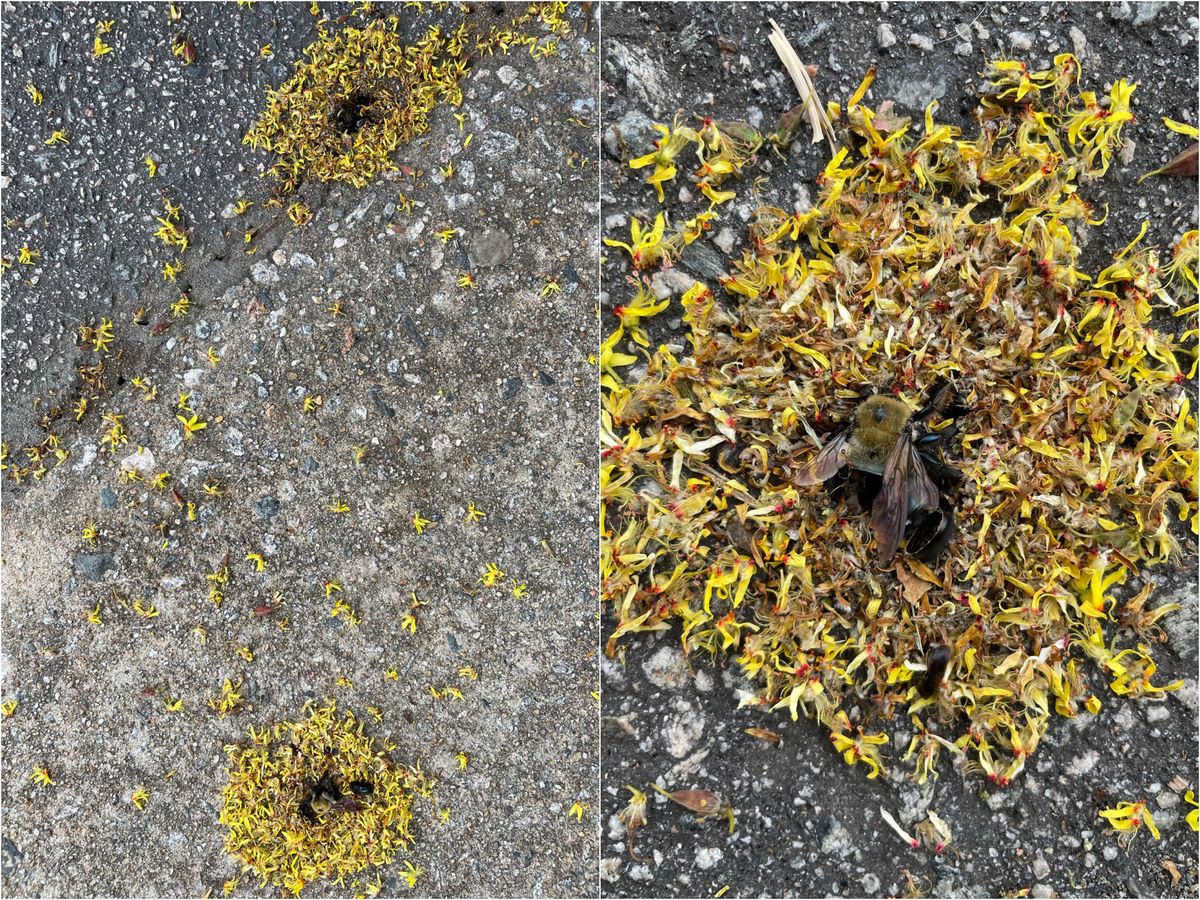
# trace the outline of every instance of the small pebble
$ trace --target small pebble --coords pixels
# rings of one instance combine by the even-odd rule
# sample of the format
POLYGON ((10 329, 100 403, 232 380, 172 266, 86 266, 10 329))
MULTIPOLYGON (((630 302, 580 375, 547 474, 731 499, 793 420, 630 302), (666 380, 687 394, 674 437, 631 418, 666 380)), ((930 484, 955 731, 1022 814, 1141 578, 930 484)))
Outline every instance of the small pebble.
POLYGON ((933 40, 928 36, 917 34, 912 34, 908 40, 908 44, 918 48, 926 52, 931 52, 934 48, 933 40))
POLYGON ((1073 52, 1076 57, 1082 60, 1087 48, 1087 39, 1083 32, 1076 26, 1072 26, 1069 30, 1069 36, 1072 43, 1073 52))
POLYGON ((1017 31, 1010 34, 1009 39, 1011 48, 1016 51, 1027 51, 1032 48, 1033 38, 1029 33, 1017 31))
POLYGON ((1170 711, 1168 707, 1158 703, 1157 705, 1149 706, 1145 709, 1145 717, 1148 722, 1159 722, 1164 721, 1170 717, 1170 711))
POLYGON ((1164 791, 1157 796, 1156 801, 1159 807, 1163 809, 1169 809, 1175 807, 1179 802, 1179 796, 1169 791, 1164 791))

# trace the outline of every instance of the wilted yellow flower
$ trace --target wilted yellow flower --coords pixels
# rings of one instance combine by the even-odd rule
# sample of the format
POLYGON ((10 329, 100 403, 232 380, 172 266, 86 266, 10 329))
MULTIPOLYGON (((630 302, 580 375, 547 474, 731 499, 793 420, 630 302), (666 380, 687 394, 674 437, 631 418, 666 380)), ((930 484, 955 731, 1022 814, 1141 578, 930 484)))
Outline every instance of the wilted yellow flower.
POLYGON ((623 248, 630 256, 635 269, 649 268, 662 259, 666 249, 663 244, 663 239, 666 223, 664 214, 658 213, 650 231, 643 231, 641 223, 636 217, 631 220, 631 241, 628 243, 608 238, 603 239, 603 244, 623 248))
POLYGON ((176 416, 177 420, 181 423, 183 428, 185 437, 190 439, 196 433, 207 428, 207 422, 198 418, 198 414, 193 414, 190 418, 180 415, 176 416))
POLYGON ((691 143, 699 143, 699 137, 695 130, 687 127, 677 127, 673 130, 667 126, 654 123, 653 128, 663 136, 655 142, 656 150, 649 154, 629 161, 630 168, 637 169, 655 166, 646 183, 653 185, 660 203, 664 201, 663 183, 674 179, 677 172, 675 158, 691 143))
POLYGON ((494 562, 487 562, 483 573, 479 580, 480 583, 489 587, 494 585, 500 580, 504 578, 506 573, 500 569, 498 563, 494 562))
POLYGON ((590 804, 583 803, 579 801, 575 801, 568 812, 568 816, 574 816, 581 822, 584 814, 590 809, 590 804))
POLYGON ((1140 800, 1135 802, 1121 802, 1114 808, 1100 811, 1099 816, 1107 820, 1115 831, 1122 833, 1122 843, 1126 845, 1133 839, 1144 823, 1155 840, 1160 839, 1160 834, 1145 802, 1140 800))

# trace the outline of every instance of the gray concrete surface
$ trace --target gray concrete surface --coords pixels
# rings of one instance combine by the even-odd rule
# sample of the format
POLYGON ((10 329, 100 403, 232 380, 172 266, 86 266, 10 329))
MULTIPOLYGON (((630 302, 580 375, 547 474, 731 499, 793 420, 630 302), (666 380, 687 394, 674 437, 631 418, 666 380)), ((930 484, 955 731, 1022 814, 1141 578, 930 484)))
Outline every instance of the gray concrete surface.
MULTIPOLYGON (((1151 572, 1163 599, 1185 606, 1167 625, 1169 644, 1156 649, 1164 678, 1184 678, 1185 688, 1161 703, 1119 703, 1093 670, 1088 675, 1105 704, 1099 715, 1056 721, 1018 782, 1001 792, 949 770, 922 789, 907 782, 899 763, 890 781, 866 781, 860 768, 847 768, 815 722, 737 709, 734 666, 680 656, 677 630, 627 639, 627 664, 604 663, 602 892, 608 896, 734 896, 898 896, 913 891, 929 896, 1197 896, 1197 844, 1178 785, 1197 786, 1196 543, 1189 535, 1182 569, 1151 572), (631 859, 617 815, 629 800, 626 784, 645 789, 656 778, 670 787, 717 790, 733 802, 737 826, 731 836, 723 819, 707 822, 651 793, 648 824, 636 834, 640 860, 631 859), (1147 798, 1163 832, 1157 843, 1144 830, 1128 851, 1120 849, 1096 811, 1121 799, 1147 798), (941 855, 911 850, 880 820, 881 805, 906 823, 934 809, 954 831, 953 849, 941 855), (783 734, 777 747, 742 731, 757 725, 783 734), (1176 885, 1164 862, 1169 861, 1181 875, 1176 885)), ((845 101, 871 63, 879 68, 870 99, 894 98, 901 114, 918 114, 931 99, 941 98, 938 120, 966 126, 977 74, 989 58, 1019 58, 1043 69, 1059 51, 1078 54, 1087 88, 1100 90, 1121 76, 1137 82, 1136 124, 1126 129, 1129 150, 1088 197, 1110 206, 1108 222, 1090 233, 1085 268, 1127 243, 1148 217, 1150 241, 1165 246, 1197 222, 1195 181, 1159 179, 1136 185, 1137 176, 1162 164, 1187 144, 1161 126, 1161 116, 1197 122, 1196 6, 1170 3, 884 4, 618 4, 605 5, 601 92, 606 151, 602 164, 604 234, 628 240, 629 217, 652 218, 657 206, 641 175, 625 168, 609 127, 618 123, 635 153, 646 153, 649 121, 669 122, 677 110, 771 127, 796 97, 767 40, 769 17, 778 20, 804 61, 820 66, 816 84, 824 97, 845 101)), ((825 147, 809 147, 806 134, 782 165, 776 160, 760 202, 789 209, 803 195, 816 198, 815 176, 826 162, 825 147)), ((752 203, 743 181, 738 199, 724 208, 713 238, 680 263, 686 276, 712 278, 711 265, 742 244, 752 203)), ((603 298, 611 305, 624 297, 628 257, 612 249, 602 265, 603 298)), ((680 327, 678 306, 649 322, 656 340, 680 327)), ((667 186, 667 208, 678 222, 681 200, 684 174, 667 186)), ((901 735, 892 754, 901 757, 908 738, 901 735)))
MULTIPOLYGON (((297 194, 316 214, 302 229, 263 204, 270 186, 256 176, 270 160, 240 140, 315 33, 309 4, 181 4, 183 23, 168 23, 166 4, 5 4, 3 26, 4 254, 28 243, 43 259, 3 275, 3 436, 16 458, 42 436, 36 420, 53 403, 69 410, 55 427, 71 456, 39 482, 3 483, 3 698, 19 704, 3 725, 3 892, 9 896, 198 896, 238 874, 217 822, 227 743, 244 739, 249 726, 297 716, 306 699, 333 696, 398 745, 397 757, 439 777, 433 805, 420 805, 411 861, 425 872, 410 891, 392 866, 380 871, 384 896, 575 896, 594 892, 597 853, 594 395, 596 163, 596 36, 575 7, 555 55, 538 60, 524 50, 475 60, 464 86, 464 132, 444 105, 425 136, 398 151, 396 161, 426 174, 381 178, 363 190, 306 184, 297 194), (178 293, 158 275, 166 251, 151 238, 164 194, 183 207, 193 243, 185 255, 192 310, 157 337, 130 320, 139 305, 157 322, 178 293), (75 347, 75 329, 106 316, 115 322, 106 396, 76 425, 71 414, 76 367, 95 355, 75 347), (169 493, 118 480, 118 467, 138 449, 199 512, 190 522, 169 493), (222 720, 206 706, 225 678, 245 676, 245 709, 222 720), (113 455, 100 446, 105 410, 123 413, 130 442, 113 455), (173 406, 180 391, 209 427, 184 442, 173 406), (361 626, 332 617, 322 582, 339 580, 361 626), (231 574, 220 608, 208 603, 206 576, 227 552, 231 574), (192 35, 198 60, 184 68, 169 49, 179 27, 192 35), (91 59, 96 22, 111 19, 113 53, 91 59), (149 622, 113 599, 113 590, 159 610, 149 622), (415 635, 400 627, 414 590, 423 602, 415 635), (496 588, 479 585, 480 570, 495 560, 508 575, 496 588), (458 685, 465 699, 434 701, 428 688, 458 685), (279 592, 285 605, 265 618, 251 612, 279 592), (240 196, 256 201, 246 216, 232 219, 229 207, 240 196), (94 548, 81 541, 81 528, 94 520, 101 533, 94 548), (158 387, 149 402, 130 382, 142 375, 158 387), (257 226, 256 255, 244 255, 242 232, 257 226), (41 789, 29 777, 45 765, 57 784, 41 789), (128 799, 143 784, 151 797, 142 813, 128 799), (69 145, 43 145, 55 128, 69 130, 69 145), (464 521, 469 502, 488 514, 476 525, 464 521), (30 80, 45 94, 39 108, 23 92, 30 80), (420 536, 409 522, 416 512, 434 523, 420 536), (301 412, 305 395, 322 395, 315 415, 301 412), (254 551, 267 560, 261 575, 243 557, 254 551), (567 814, 576 800, 591 807, 579 822, 567 814), (401 190, 417 203, 410 214, 397 207, 401 190), (184 700, 181 712, 166 711, 164 694, 184 700), (150 153, 160 165, 152 180, 141 160, 150 153), (437 169, 452 158, 457 173, 447 182, 437 169), (455 284, 461 272, 475 275, 474 291, 455 284), (219 499, 201 490, 210 481, 225 485, 219 499), (354 446, 368 447, 364 465, 354 464, 354 446), (99 602, 102 626, 84 619, 99 602), (328 511, 339 497, 351 511, 328 511)), ((412 34, 457 13, 401 12, 412 34)), ((236 896, 276 895, 249 876, 236 896)), ((351 889, 318 882, 305 895, 338 896, 351 889)), ((351 4, 320 4, 330 19, 351 13, 351 4)))

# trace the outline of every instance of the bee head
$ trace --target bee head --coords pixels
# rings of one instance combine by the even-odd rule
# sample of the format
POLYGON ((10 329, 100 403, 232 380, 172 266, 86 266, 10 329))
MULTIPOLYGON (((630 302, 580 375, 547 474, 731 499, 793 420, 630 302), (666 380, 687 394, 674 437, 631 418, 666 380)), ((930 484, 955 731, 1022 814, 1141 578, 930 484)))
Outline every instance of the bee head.
POLYGON ((856 417, 859 428, 877 429, 899 433, 900 428, 907 422, 911 414, 907 405, 900 399, 887 395, 880 394, 869 397, 858 407, 856 417))

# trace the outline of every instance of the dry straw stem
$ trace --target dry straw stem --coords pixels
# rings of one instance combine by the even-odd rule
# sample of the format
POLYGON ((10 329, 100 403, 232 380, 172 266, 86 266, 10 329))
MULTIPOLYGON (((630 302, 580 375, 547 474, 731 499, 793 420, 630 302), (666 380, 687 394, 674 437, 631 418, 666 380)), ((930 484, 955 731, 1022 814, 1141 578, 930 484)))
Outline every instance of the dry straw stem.
POLYGON ((803 104, 813 130, 812 144, 818 143, 823 139, 827 140, 831 154, 836 151, 832 125, 817 95, 816 89, 803 64, 785 34, 774 20, 770 19, 772 31, 769 37, 772 45, 793 81, 803 104))

